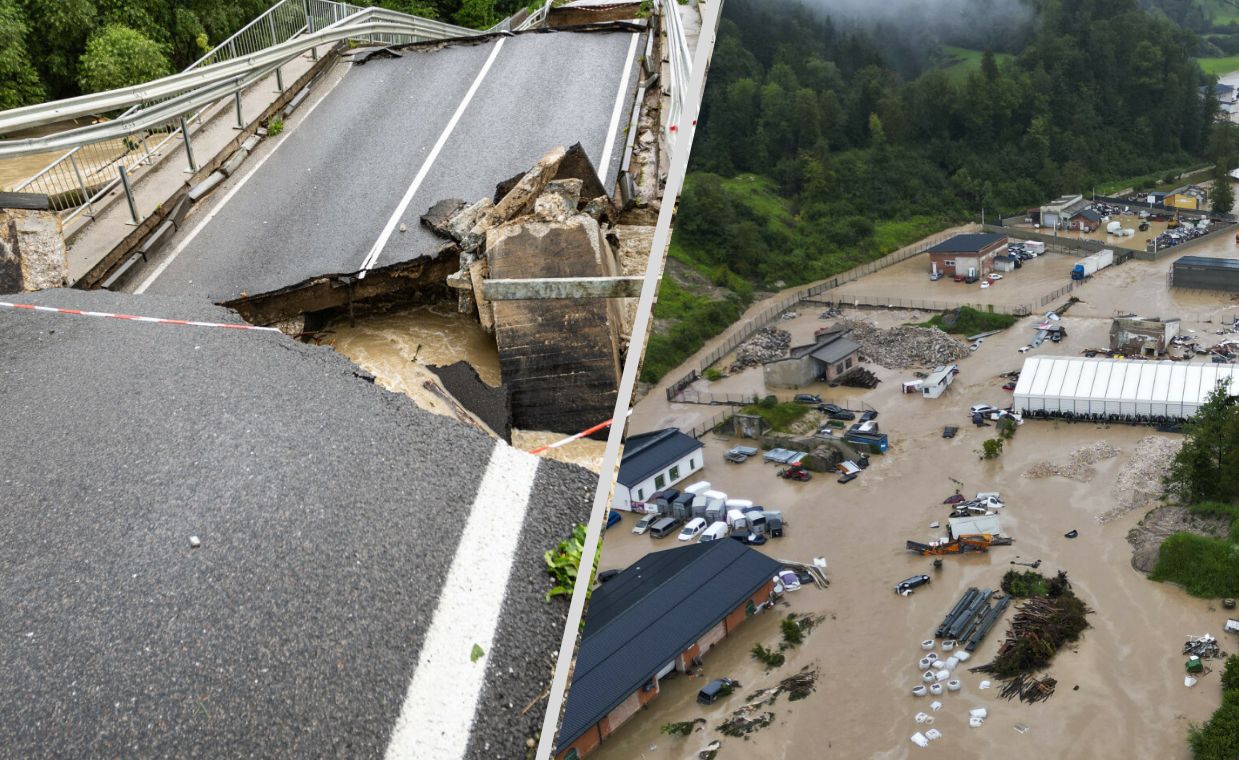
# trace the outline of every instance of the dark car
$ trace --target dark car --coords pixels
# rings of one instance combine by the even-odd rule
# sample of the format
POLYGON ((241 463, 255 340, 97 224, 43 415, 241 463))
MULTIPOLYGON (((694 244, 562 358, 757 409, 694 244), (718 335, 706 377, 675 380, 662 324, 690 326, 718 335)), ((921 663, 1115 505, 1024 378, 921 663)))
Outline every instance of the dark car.
POLYGON ((869 409, 862 412, 860 419, 862 421, 867 421, 872 420, 878 418, 879 414, 876 410, 869 409))
POLYGON ((843 412, 848 411, 842 407, 832 403, 820 403, 817 408, 821 411, 831 415, 843 412))
POLYGON ((843 484, 849 483, 850 482, 859 476, 855 473, 847 473, 838 478, 837 482, 843 484))
POLYGON ((821 400, 820 396, 812 394, 796 394, 794 397, 794 402, 802 404, 820 404, 821 400))
POLYGON ((715 703, 719 699, 730 695, 739 685, 739 683, 729 678, 722 678, 713 680, 700 690, 697 696, 697 702, 704 705, 710 705, 715 703))
POLYGON ((1053 343, 1057 343, 1061 341, 1063 337, 1062 331, 1056 331, 1051 334, 1051 340, 1053 343))
POLYGON ((901 594, 905 594, 910 592, 914 589, 931 582, 930 576, 926 575, 917 575, 906 579, 897 584, 894 588, 895 592, 901 594))
POLYGON ((738 533, 731 535, 731 538, 747 545, 758 546, 765 544, 768 540, 764 535, 755 533, 741 534, 738 533))
POLYGON ((828 413, 829 418, 833 420, 848 421, 854 420, 856 418, 856 414, 849 410, 840 410, 840 411, 828 413))

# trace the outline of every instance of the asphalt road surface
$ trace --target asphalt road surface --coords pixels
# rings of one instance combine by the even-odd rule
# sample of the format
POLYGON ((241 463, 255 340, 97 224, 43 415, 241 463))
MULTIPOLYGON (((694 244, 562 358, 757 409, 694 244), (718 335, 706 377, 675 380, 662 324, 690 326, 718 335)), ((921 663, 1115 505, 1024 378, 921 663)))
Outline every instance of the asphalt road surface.
POLYGON ((199 211, 148 272, 139 273, 137 292, 204 296, 216 302, 277 290, 326 274, 348 274, 410 260, 433 252, 444 243, 419 224, 420 216, 438 200, 455 197, 471 201, 493 194, 496 184, 530 168, 547 150, 580 142, 610 188, 615 182, 639 76, 640 35, 629 31, 524 34, 422 51, 406 51, 400 59, 377 59, 353 67, 298 125, 259 150, 234 178, 212 192, 211 212, 199 211))
MULTIPOLYGON (((547 604, 539 556, 587 516, 597 477, 579 468, 534 459, 456 421, 419 410, 409 398, 380 389, 337 353, 264 331, 163 324, 0 308, 0 460, 0 578, 0 746, 9 757, 524 757, 525 739, 539 727, 544 707, 536 698, 548 681, 567 603, 547 604)), ((243 325, 233 313, 196 299, 60 290, 3 297, 1 301, 243 325)))

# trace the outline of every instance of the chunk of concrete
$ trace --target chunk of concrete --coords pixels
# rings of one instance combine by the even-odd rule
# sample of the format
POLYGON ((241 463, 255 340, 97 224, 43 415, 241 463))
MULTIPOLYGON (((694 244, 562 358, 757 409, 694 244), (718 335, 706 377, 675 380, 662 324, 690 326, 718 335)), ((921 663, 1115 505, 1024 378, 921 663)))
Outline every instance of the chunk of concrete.
POLYGON ((0 293, 7 293, 66 287, 68 278, 67 254, 61 222, 58 215, 51 210, 5 209, 0 211, 0 293))
POLYGON ((240 167, 249 154, 249 151, 242 148, 236 151, 221 165, 220 170, 227 176, 231 177, 240 167))
POLYGON ((191 202, 196 202, 224 181, 225 175, 219 171, 214 171, 201 182, 191 188, 187 196, 191 202))
POLYGON ((472 289, 473 296, 476 304, 480 323, 485 332, 492 335, 495 328, 493 304, 484 296, 484 282, 488 273, 488 267, 485 259, 479 259, 471 263, 468 268, 472 289))
POLYGON ((567 179, 550 181, 534 202, 534 218, 542 221, 555 222, 564 222, 568 217, 577 214, 583 182, 578 179, 567 179))
POLYGON ((450 237, 448 230, 448 223, 452 217, 466 207, 466 202, 462 199, 452 198, 439 201, 431 207, 420 218, 421 223, 430 230, 443 237, 450 237))
POLYGON ((548 152, 507 191, 488 214, 486 220, 488 226, 492 227, 528 213, 532 210, 535 201, 545 187, 555 176, 566 155, 566 150, 562 147, 557 147, 548 152))
POLYGON ((490 198, 484 198, 460 210, 448 223, 447 230, 448 236, 457 241, 465 252, 469 252, 477 250, 485 240, 486 233, 494 224, 490 218, 494 205, 490 198))
POLYGON ((190 207, 191 202, 187 196, 183 196, 172 209, 167 218, 171 220, 178 230, 181 227, 190 207))
POLYGON ((241 146, 242 149, 251 153, 261 140, 263 138, 259 135, 255 134, 244 140, 241 146))

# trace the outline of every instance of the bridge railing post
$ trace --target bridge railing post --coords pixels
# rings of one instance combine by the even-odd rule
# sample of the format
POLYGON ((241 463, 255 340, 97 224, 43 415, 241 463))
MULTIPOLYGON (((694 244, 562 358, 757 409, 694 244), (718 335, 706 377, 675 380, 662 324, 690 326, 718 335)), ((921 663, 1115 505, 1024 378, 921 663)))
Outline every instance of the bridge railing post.
POLYGON ((138 211, 127 172, 123 164, 117 166, 119 176, 126 198, 134 227, 140 224, 140 220, 138 211))
POLYGON ((88 215, 92 220, 94 217, 93 204, 91 200, 89 192, 85 183, 76 158, 76 151, 70 153, 69 158, 82 195, 82 204, 86 205, 88 210, 88 215))
POLYGON ((189 132, 188 125, 184 116, 180 117, 180 127, 186 151, 190 173, 196 173, 198 168, 189 132))

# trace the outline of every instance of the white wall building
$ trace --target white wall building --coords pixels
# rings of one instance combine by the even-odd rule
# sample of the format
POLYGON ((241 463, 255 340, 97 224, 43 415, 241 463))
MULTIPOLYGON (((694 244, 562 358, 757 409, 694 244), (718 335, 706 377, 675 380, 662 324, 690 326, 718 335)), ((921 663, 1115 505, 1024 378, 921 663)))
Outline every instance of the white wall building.
POLYGON ((1014 408, 1027 416, 1047 416, 1091 417, 1095 415, 1153 419, 1191 417, 1219 383, 1227 384, 1230 395, 1239 395, 1239 367, 1228 364, 1141 361, 1090 358, 1041 356, 1026 359, 1014 393, 1014 408))
POLYGON ((625 441, 618 478, 612 496, 612 510, 645 511, 643 505, 655 492, 672 487, 704 468, 703 443, 673 427, 653 432, 631 436, 625 441))

